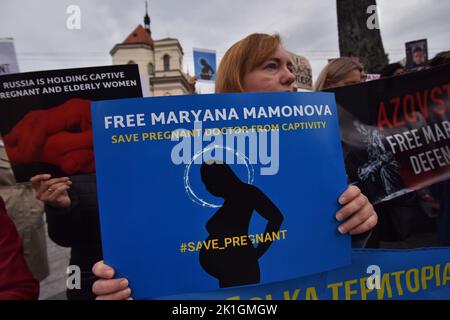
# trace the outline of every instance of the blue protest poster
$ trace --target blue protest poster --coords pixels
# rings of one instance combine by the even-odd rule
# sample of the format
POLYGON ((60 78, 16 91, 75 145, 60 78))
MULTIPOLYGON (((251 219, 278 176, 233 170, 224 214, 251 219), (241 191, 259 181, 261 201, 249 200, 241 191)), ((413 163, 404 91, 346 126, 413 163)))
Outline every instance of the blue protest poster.
POLYGON ((339 210, 338 197, 346 188, 346 177, 342 154, 334 95, 329 93, 243 93, 239 94, 197 95, 127 99, 95 102, 92 106, 97 182, 104 260, 117 270, 117 276, 129 278, 134 298, 141 299, 178 294, 257 285, 309 275, 348 265, 351 261, 350 236, 338 234, 335 213, 339 210))
POLYGON ((197 81, 215 81, 216 73, 216 52, 212 50, 202 49, 195 49, 194 47, 193 54, 194 62, 195 74, 197 81))
POLYGON ((207 299, 216 300, 445 300, 450 300, 450 247, 439 247, 437 248, 402 249, 352 249, 352 264, 326 272, 290 280, 256 286, 233 288, 204 293, 193 293, 162 297, 157 299, 184 300, 203 300, 207 299))

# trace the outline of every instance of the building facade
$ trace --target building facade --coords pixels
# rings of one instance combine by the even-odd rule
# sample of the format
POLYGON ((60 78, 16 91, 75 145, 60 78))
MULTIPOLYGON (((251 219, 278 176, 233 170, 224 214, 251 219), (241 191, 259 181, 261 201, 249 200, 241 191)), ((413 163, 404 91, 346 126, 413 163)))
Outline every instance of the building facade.
POLYGON ((135 29, 123 42, 114 46, 110 52, 113 65, 128 64, 137 64, 141 78, 148 78, 150 95, 155 96, 164 96, 171 95, 190 94, 195 92, 195 82, 193 78, 183 72, 183 59, 184 53, 180 43, 177 39, 169 38, 158 40, 153 40, 151 35, 149 14, 147 12, 144 18, 144 28, 140 23, 135 29))

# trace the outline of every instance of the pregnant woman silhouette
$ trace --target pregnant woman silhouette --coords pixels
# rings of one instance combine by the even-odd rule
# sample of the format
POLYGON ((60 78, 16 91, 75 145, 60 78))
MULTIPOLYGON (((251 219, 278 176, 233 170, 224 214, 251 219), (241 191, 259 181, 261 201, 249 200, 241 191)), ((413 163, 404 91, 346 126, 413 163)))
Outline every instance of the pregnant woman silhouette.
MULTIPOLYGON (((279 210, 267 196, 255 186, 242 182, 227 164, 216 161, 201 164, 201 178, 207 189, 212 195, 224 198, 224 202, 222 206, 205 225, 209 235, 206 240, 219 239, 219 247, 225 247, 223 238, 232 237, 239 237, 248 235, 251 218, 254 210, 268 221, 265 233, 278 232, 283 220, 283 216, 279 210)), ((207 251, 204 246, 200 252, 200 263, 204 270, 212 276, 219 279, 219 288, 260 283, 260 270, 258 260, 270 247, 272 241, 260 242, 256 248, 247 237, 247 245, 229 245, 222 250, 209 248, 207 251)))
POLYGON ((214 70, 203 57, 200 60, 200 63, 202 66, 200 77, 201 79, 210 80, 212 77, 214 73, 214 70))

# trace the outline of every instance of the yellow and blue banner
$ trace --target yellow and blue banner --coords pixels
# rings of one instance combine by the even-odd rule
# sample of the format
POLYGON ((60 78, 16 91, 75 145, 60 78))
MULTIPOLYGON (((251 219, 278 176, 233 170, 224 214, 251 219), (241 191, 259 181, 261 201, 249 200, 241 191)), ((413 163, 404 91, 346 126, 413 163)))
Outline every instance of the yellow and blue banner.
POLYGON ((263 300, 446 300, 450 299, 450 247, 440 248, 402 249, 353 249, 352 254, 352 264, 338 269, 292 280, 252 287, 166 297, 162 299, 194 299, 263 300))

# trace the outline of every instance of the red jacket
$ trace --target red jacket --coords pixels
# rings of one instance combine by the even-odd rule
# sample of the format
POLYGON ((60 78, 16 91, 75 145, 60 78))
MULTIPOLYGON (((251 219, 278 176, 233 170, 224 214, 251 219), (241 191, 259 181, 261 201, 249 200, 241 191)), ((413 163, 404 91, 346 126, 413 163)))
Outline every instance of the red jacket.
POLYGON ((0 196, 0 300, 21 299, 37 299, 39 294, 39 285, 38 281, 34 279, 24 259, 21 240, 13 223, 7 214, 3 199, 0 196))

